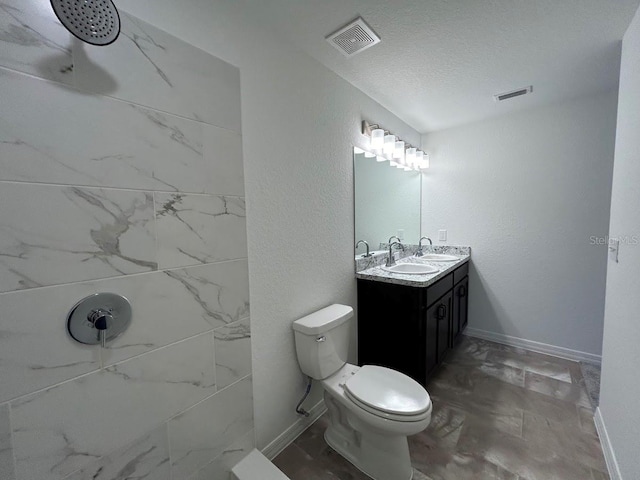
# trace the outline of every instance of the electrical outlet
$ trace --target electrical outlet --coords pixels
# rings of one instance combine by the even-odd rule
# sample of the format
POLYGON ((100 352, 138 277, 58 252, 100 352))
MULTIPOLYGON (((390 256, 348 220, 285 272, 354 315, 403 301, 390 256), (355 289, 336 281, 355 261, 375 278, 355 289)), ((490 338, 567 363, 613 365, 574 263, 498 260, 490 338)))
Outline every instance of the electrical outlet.
POLYGON ((439 230, 438 233, 438 238, 440 242, 446 242, 447 240, 447 230, 439 230))

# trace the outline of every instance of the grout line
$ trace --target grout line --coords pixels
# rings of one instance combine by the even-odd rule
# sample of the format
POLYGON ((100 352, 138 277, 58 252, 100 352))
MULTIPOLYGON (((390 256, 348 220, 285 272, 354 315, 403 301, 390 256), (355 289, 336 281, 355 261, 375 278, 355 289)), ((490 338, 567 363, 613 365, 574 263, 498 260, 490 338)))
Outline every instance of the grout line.
POLYGON ((165 430, 169 459, 169 474, 170 480, 172 480, 174 476, 173 473, 174 468, 173 465, 173 449, 171 443, 171 437, 169 427, 169 419, 163 422, 165 430))
POLYGON ((44 387, 8 400, 6 403, 13 403, 21 401, 30 396, 41 393, 46 391, 89 376, 105 371, 112 367, 118 366, 146 355, 160 351, 191 340, 197 337, 205 335, 212 334, 213 330, 212 328, 207 330, 162 346, 153 349, 136 355, 112 364, 107 364, 104 368, 96 369, 78 376, 71 378, 55 384, 44 387))
POLYGON ((0 184, 7 184, 24 185, 44 187, 61 187, 106 190, 113 191, 120 191, 144 193, 180 194, 190 196, 217 197, 245 199, 245 195, 239 195, 219 193, 191 192, 187 192, 180 190, 143 189, 139 188, 116 187, 96 185, 72 184, 31 181, 13 180, 4 180, 0 179, 0 184))
POLYGON ((160 262, 158 246, 158 225, 157 209, 156 196, 156 192, 152 192, 153 212, 153 221, 155 237, 155 256, 156 264, 160 269, 160 262))
POLYGON ((70 84, 39 76, 2 65, 0 65, 0 70, 5 70, 20 75, 26 76, 47 83, 60 86, 65 89, 74 91, 80 94, 90 95, 96 97, 113 100, 117 102, 135 106, 163 114, 179 118, 198 124, 210 126, 236 135, 242 138, 242 124, 240 127, 240 131, 199 120, 179 114, 166 111, 129 100, 122 99, 114 96, 107 95, 78 87, 75 77, 76 73, 75 64, 75 59, 73 55, 73 47, 71 50, 72 54, 73 70, 73 83, 70 84))
POLYGON ((13 415, 11 405, 8 401, 6 404, 7 405, 9 425, 9 439, 11 451, 11 454, 13 465, 14 478, 18 478, 17 465, 17 459, 15 450, 14 445, 13 415))
MULTIPOLYGON (((210 395, 178 413, 168 419, 167 422, 171 421, 184 414, 197 407, 217 395, 221 392, 226 390, 247 379, 253 376, 253 371, 245 376, 228 385, 221 389, 216 389, 216 392, 210 395)), ((253 390, 253 384, 252 386, 252 392, 253 390)))
POLYGON ((214 333, 219 330, 225 328, 234 326, 237 324, 246 320, 250 320, 251 316, 249 315, 244 317, 243 317, 223 325, 213 328, 214 333))
POLYGON ((248 261, 248 257, 238 257, 240 258, 229 259, 212 262, 176 267, 165 268, 144 272, 140 272, 128 274, 111 276, 106 277, 69 282, 51 285, 46 285, 32 288, 0 292, 0 298, 5 295, 23 293, 44 289, 55 288, 71 285, 86 284, 106 281, 123 278, 130 278, 138 276, 142 276, 174 271, 189 269, 208 266, 224 264, 234 262, 238 262, 244 260, 248 261))

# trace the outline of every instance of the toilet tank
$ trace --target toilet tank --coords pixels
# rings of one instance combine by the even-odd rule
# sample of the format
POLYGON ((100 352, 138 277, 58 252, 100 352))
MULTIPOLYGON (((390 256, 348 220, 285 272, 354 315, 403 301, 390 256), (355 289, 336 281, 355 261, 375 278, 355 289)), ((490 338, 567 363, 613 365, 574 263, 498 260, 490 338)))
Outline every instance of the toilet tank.
POLYGON ((333 304, 293 322, 293 326, 295 337, 296 350, 299 364, 302 372, 316 380, 322 380, 332 375, 346 364, 349 346, 349 321, 353 315, 353 307, 337 304, 333 304))

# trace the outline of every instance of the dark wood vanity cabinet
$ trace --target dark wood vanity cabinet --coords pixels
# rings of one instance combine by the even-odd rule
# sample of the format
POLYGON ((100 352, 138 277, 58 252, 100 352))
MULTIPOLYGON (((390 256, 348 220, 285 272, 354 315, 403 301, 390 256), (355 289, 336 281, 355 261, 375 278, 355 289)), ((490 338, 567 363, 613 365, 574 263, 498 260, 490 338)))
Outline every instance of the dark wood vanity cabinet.
POLYGON ((385 283, 358 278, 358 364, 382 365, 403 372, 424 385, 444 359, 467 324, 468 312, 468 264, 464 264, 429 287, 417 287, 385 283))

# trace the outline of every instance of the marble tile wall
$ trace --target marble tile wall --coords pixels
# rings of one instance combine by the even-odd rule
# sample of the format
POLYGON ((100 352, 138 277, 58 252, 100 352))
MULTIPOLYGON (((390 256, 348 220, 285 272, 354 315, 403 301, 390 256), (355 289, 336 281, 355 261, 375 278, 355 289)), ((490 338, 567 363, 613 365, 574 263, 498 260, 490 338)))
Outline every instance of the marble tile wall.
POLYGON ((156 480, 219 478, 254 447, 250 313, 240 107, 240 82, 238 69, 122 11, 122 35, 110 47, 93 47, 77 41, 57 21, 48 0, 0 0, 0 88, 3 114, 0 118, 0 479, 5 480, 109 480, 115 478, 152 478, 156 480), (104 348, 76 344, 64 330, 68 310, 80 299, 97 291, 124 294, 133 306, 133 320, 128 330, 104 348))

